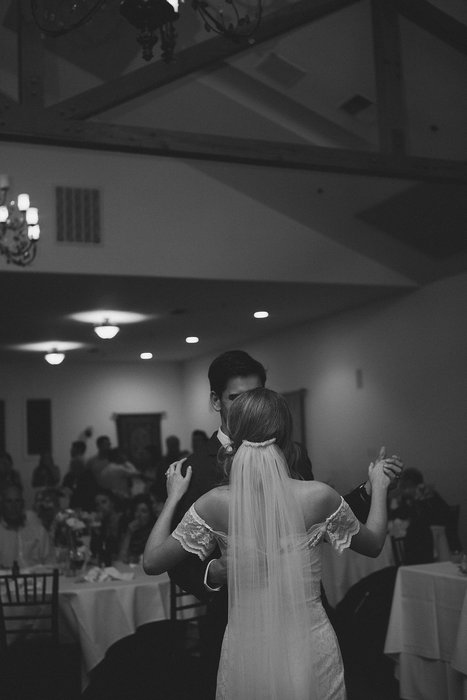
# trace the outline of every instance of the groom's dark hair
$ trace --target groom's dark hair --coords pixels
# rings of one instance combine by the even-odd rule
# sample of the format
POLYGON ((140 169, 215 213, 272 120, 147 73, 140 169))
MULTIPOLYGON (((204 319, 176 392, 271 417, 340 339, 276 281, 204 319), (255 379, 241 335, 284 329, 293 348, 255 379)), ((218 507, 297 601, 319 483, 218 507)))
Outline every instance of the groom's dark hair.
POLYGON ((214 359, 209 368, 208 375, 211 390, 220 398, 230 379, 237 377, 245 377, 255 375, 259 378, 261 385, 264 386, 266 382, 266 371, 262 364, 253 358, 246 352, 239 350, 233 350, 225 352, 214 359))

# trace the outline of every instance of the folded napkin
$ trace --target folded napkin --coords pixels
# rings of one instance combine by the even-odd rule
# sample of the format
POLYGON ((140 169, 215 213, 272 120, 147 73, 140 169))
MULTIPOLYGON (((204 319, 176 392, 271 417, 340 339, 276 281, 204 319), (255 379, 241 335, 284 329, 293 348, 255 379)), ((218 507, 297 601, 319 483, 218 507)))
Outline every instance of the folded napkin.
POLYGON ((84 576, 79 579, 80 581, 93 582, 102 582, 114 580, 131 581, 134 577, 134 572, 120 572, 113 566, 103 568, 95 567, 91 567, 84 576))

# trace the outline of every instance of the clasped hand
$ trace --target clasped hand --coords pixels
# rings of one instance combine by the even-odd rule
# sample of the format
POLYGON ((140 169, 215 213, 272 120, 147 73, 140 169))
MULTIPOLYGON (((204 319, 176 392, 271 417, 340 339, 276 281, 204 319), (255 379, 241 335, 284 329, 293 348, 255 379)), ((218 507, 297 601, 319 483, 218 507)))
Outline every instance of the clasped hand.
POLYGON ((371 463, 368 471, 370 484, 372 486, 378 483, 386 487, 391 483, 399 479, 404 466, 402 461, 399 456, 395 455, 391 457, 386 457, 386 451, 385 447, 382 447, 375 463, 371 463))

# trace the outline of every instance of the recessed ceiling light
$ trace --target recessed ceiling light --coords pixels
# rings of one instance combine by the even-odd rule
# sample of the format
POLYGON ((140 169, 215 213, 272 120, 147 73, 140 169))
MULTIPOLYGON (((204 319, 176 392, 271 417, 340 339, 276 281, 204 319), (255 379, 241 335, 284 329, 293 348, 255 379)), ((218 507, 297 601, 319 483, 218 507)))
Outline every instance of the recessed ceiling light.
POLYGON ((257 318, 267 318, 269 315, 270 314, 266 311, 258 311, 254 313, 254 317, 257 318))
POLYGON ((199 338, 195 336, 190 336, 186 338, 186 343, 192 344, 197 343, 199 342, 199 338))
POLYGON ((143 352, 140 354, 140 358, 144 360, 148 360, 153 358, 153 354, 150 352, 143 352))

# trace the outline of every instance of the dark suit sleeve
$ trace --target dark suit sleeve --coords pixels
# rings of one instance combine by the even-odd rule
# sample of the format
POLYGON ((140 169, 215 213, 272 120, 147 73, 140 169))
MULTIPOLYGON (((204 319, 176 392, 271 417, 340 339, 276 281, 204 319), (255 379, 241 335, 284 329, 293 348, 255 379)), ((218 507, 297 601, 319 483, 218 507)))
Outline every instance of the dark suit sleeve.
MULTIPOLYGON (((202 495, 217 485, 221 479, 217 465, 217 446, 213 441, 209 454, 207 450, 203 455, 190 455, 184 465, 185 469, 189 464, 192 468, 192 476, 188 490, 179 503, 172 524, 172 530, 174 529, 194 502, 202 495)), ((220 552, 217 548, 208 560, 202 561, 196 555, 190 554, 179 564, 168 572, 169 578, 185 591, 193 595, 204 602, 208 600, 210 595, 204 584, 204 578, 206 567, 210 560, 220 556, 220 552)))
POLYGON ((362 493, 361 485, 342 497, 348 503, 353 512, 360 522, 365 523, 368 517, 371 503, 371 497, 362 493))

